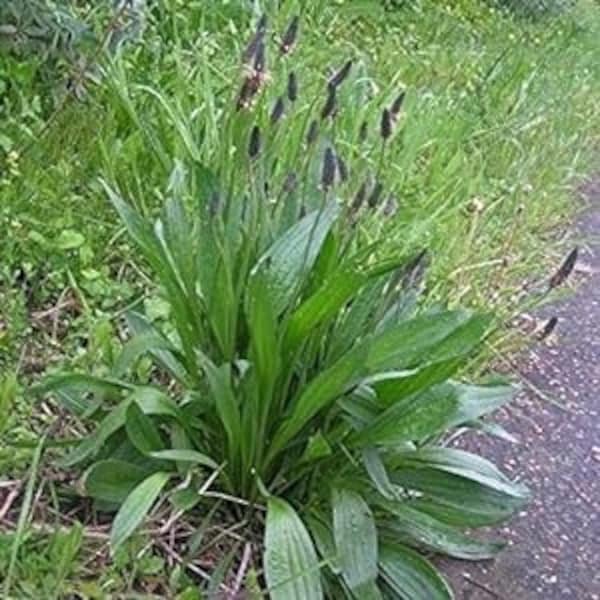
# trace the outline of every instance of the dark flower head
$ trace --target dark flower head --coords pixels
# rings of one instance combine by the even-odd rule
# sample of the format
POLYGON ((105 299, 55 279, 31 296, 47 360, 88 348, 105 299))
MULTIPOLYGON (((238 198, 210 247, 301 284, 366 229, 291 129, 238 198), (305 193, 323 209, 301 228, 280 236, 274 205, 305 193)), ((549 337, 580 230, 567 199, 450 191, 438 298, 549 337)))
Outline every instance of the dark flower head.
POLYGON ((251 131, 248 148, 248 155, 251 160, 255 160, 258 156, 260 152, 261 144, 261 135, 259 126, 255 124, 251 131))
POLYGON ((264 74, 266 67, 266 47, 263 39, 261 38, 258 43, 254 57, 254 62, 253 66, 255 73, 260 74, 264 74))
POLYGON ((381 182, 377 181, 367 201, 370 208, 375 208, 378 204, 382 194, 383 190, 383 186, 381 182))
POLYGON ((338 155, 337 157, 337 169, 340 179, 340 181, 345 182, 348 180, 349 176, 348 169, 346 164, 342 157, 338 155))
POLYGON ((284 115, 285 107, 283 98, 280 96, 276 101, 273 108, 271 113, 270 118, 272 124, 276 124, 282 117, 284 115))
POLYGON ((330 86, 337 87, 341 85, 349 75, 353 63, 352 60, 348 60, 330 79, 328 83, 330 86))
POLYGON ((565 282, 572 272, 575 266, 578 256, 578 248, 574 248, 565 259, 557 271, 551 278, 549 284, 550 289, 556 288, 565 282))
POLYGON ((558 323, 558 317, 554 316, 548 320, 539 334, 538 338, 541 341, 547 338, 552 334, 556 327, 558 323))
POLYGON ((334 183, 336 170, 336 158, 333 150, 329 147, 327 147, 324 152, 321 179, 321 185, 324 190, 328 190, 334 183))
POLYGON ((393 117, 397 117, 401 110, 404 102, 405 96, 405 91, 402 91, 396 98, 390 107, 390 111, 393 117))
POLYGON ((288 76, 287 89, 287 94, 289 101, 293 102, 297 100, 298 92, 298 85, 296 76, 295 72, 291 71, 288 76))
POLYGON ((321 112, 321 118, 324 120, 335 115, 336 107, 337 103, 336 92, 336 87, 328 84, 327 91, 327 98, 321 112))
POLYGON ((263 15, 258 22, 255 32, 243 53, 242 57, 244 64, 251 64, 255 58, 259 45, 263 42, 266 31, 267 19, 265 15, 263 15))
POLYGON ((368 134, 368 124, 365 120, 361 125, 360 129, 359 130, 359 142, 362 143, 366 141, 368 134))
POLYGON ((354 214, 359 211, 365 200, 367 191, 367 186, 368 184, 366 179, 361 185, 357 191, 352 202, 351 207, 351 212, 354 214))
POLYGON ((382 113, 380 129, 381 136, 383 140, 388 140, 392 133, 392 119, 390 111, 386 107, 382 113))
POLYGON ((245 108, 249 108, 253 100, 260 88, 261 82, 260 77, 253 76, 249 76, 245 78, 238 96, 236 108, 239 110, 245 108))
POLYGON ((312 120, 309 127, 307 134, 306 141, 307 145, 312 145, 316 140, 318 136, 319 129, 318 124, 316 120, 312 120))
POLYGON ((293 48, 296 42, 299 28, 299 22, 300 20, 298 16, 294 16, 290 22, 282 38, 280 46, 280 50, 282 54, 288 54, 293 48))

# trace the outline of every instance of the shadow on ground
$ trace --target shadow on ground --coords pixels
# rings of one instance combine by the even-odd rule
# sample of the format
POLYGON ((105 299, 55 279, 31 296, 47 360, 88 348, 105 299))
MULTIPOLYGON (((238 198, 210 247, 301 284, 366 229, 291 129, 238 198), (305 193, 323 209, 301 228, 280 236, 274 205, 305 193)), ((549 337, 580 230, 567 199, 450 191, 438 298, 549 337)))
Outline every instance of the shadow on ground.
POLYGON ((510 476, 528 483, 535 497, 527 509, 500 531, 509 542, 507 549, 493 562, 474 564, 459 562, 443 565, 449 574, 458 600, 600 600, 600 176, 584 187, 583 194, 590 207, 579 219, 577 228, 587 241, 580 259, 588 276, 572 297, 543 311, 548 316, 556 315, 559 319, 558 340, 555 345, 533 349, 518 359, 518 367, 526 379, 565 406, 563 410, 527 391, 522 393, 513 407, 498 416, 506 428, 520 438, 520 445, 512 445, 500 440, 477 437, 466 440, 462 445, 497 461, 510 476))

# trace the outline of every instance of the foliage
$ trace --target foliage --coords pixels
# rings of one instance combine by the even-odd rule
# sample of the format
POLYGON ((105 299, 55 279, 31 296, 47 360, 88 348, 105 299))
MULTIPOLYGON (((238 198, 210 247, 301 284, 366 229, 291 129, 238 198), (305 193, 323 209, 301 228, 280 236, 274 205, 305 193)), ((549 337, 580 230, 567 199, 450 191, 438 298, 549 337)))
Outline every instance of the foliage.
MULTIPOLYGON (((468 538, 462 528, 500 523, 527 500, 527 491, 480 457, 444 446, 445 433, 474 423, 511 399, 514 389, 505 385, 468 386, 453 379, 480 345, 492 325, 488 316, 440 307, 420 312, 417 300, 424 253, 413 253, 406 241, 390 238, 395 208, 384 189, 388 152, 400 133, 404 91, 380 111, 371 135, 378 139, 378 171, 356 154, 343 158, 336 144, 335 127, 346 117, 342 91, 353 79, 351 61, 332 73, 311 112, 297 112, 292 59, 298 21, 293 18, 276 51, 267 48, 266 22, 261 19, 244 54, 245 66, 241 88, 219 126, 222 138, 209 168, 201 163, 202 153, 187 128, 177 131, 192 162, 174 164, 164 208, 153 224, 106 183, 107 194, 155 280, 169 311, 165 322, 157 324, 138 311, 127 314, 131 337, 105 375, 57 374, 38 387, 38 392, 56 392, 61 403, 81 419, 94 421, 93 429, 62 461, 63 466, 86 465, 83 488, 101 507, 118 509, 110 536, 115 551, 134 532, 164 492, 180 513, 218 503, 208 492, 231 501, 230 512, 248 521, 247 536, 261 529, 262 501, 266 501, 264 579, 273 598, 315 598, 342 593, 358 598, 379 597, 382 592, 398 598, 450 597, 449 589, 427 560, 409 548, 425 549, 471 560, 492 557, 500 545, 468 538), (262 93, 268 76, 286 91, 272 106, 262 93), (148 355, 155 364, 149 381, 140 380, 135 366, 148 355)), ((177 123, 178 107, 152 89, 145 89, 177 123)), ((354 129, 364 138, 359 122, 354 129)))

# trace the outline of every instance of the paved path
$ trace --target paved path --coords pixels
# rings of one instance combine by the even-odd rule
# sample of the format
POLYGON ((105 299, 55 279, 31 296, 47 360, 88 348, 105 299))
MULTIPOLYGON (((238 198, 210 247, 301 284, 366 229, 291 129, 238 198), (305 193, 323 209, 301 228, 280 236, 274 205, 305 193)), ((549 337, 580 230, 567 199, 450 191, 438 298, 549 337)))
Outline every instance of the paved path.
POLYGON ((512 409, 499 415, 498 420, 521 439, 520 445, 479 437, 466 441, 468 447, 496 460, 510 475, 526 482, 535 496, 527 510, 511 521, 501 532, 511 543, 496 561, 477 564, 455 562, 448 567, 458 600, 600 600, 600 178, 586 186, 584 193, 591 206, 579 219, 578 230, 591 240, 588 248, 584 248, 580 260, 589 267, 590 273, 572 297, 544 311, 545 316, 559 316, 557 345, 536 347, 517 360, 520 369, 529 381, 568 407, 567 413, 527 392, 521 395, 512 409))

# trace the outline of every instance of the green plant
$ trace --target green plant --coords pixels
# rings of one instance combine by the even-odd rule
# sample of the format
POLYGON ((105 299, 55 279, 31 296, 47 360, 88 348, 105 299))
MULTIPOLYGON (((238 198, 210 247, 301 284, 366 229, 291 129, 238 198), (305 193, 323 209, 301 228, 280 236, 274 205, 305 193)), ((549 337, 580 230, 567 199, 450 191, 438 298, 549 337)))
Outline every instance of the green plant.
MULTIPOLYGON (((109 197, 150 270, 169 309, 167 320, 158 325, 139 312, 128 313, 129 339, 108 373, 98 376, 75 373, 50 376, 37 392, 53 392, 78 418, 95 423, 93 429, 61 463, 66 467, 88 463, 83 479, 84 490, 103 509, 117 510, 110 539, 114 550, 133 534, 162 497, 170 500, 175 518, 200 506, 246 523, 245 536, 257 549, 264 545, 264 581, 272 598, 358 597, 449 598, 452 592, 433 566, 414 549, 425 549, 471 560, 491 557, 501 545, 469 538, 461 529, 498 523, 524 504, 528 493, 483 458, 445 446, 446 432, 480 424, 479 419, 512 399, 511 385, 468 385, 453 379, 480 345, 492 325, 490 317, 441 307, 419 310, 418 293, 425 253, 414 253, 393 235, 393 206, 384 191, 386 153, 393 140, 404 93, 379 113, 379 159, 376 172, 357 158, 350 171, 335 146, 338 95, 353 67, 350 61, 332 75, 311 113, 282 118, 281 101, 266 107, 262 92, 267 76, 265 22, 262 18, 244 55, 246 67, 242 88, 222 127, 222 147, 215 153, 213 172, 197 160, 173 170, 164 209, 153 225, 105 183, 109 197), (135 366, 148 355, 155 365, 149 381, 136 378, 135 366), (288 170, 292 162, 301 165, 296 172, 288 170)), ((279 61, 282 65, 295 44, 298 22, 295 18, 281 40, 279 61)), ((295 101, 295 82, 288 71, 285 106, 295 101)), ((181 132, 191 156, 198 158, 193 139, 181 132)))

